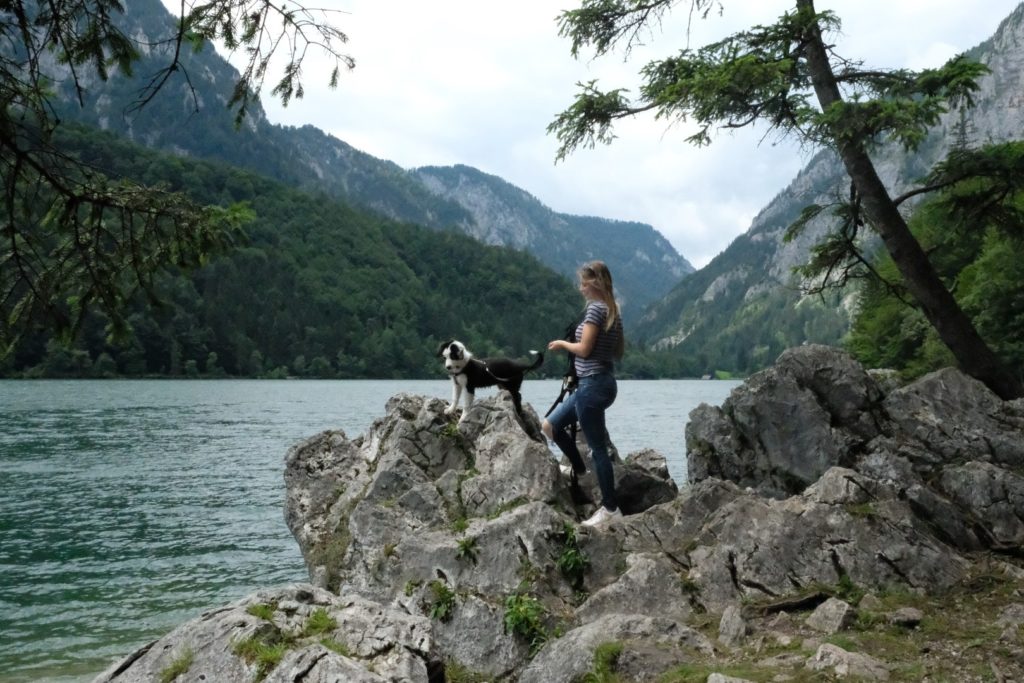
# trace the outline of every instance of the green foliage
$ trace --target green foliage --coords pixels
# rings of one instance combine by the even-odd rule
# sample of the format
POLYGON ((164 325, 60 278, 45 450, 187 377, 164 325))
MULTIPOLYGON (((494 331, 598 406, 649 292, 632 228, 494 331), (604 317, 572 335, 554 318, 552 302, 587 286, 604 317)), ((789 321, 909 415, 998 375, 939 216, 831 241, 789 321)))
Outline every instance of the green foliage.
POLYGON ((451 619, 455 606, 455 593, 445 583, 438 580, 433 580, 427 585, 432 595, 432 601, 429 606, 429 615, 432 619, 436 619, 443 622, 447 622, 451 619))
POLYGON ((176 657, 160 672, 159 679, 160 683, 172 683, 180 676, 188 672, 194 660, 194 651, 190 648, 186 648, 176 657))
POLYGON ((262 681, 281 660, 288 649, 288 643, 282 641, 270 642, 258 636, 254 636, 237 642, 233 645, 233 652, 247 662, 256 664, 256 681, 262 681))
POLYGON ((589 558, 579 546, 575 526, 570 523, 566 523, 563 528, 564 539, 562 551, 556 561, 556 566, 574 589, 578 591, 582 589, 584 581, 584 575, 590 564, 589 558))
MULTIPOLYGON (((1024 264, 1019 257, 1024 244, 1024 189, 1015 176, 1024 160, 1024 143, 1011 143, 955 155, 966 170, 957 173, 953 161, 941 165, 932 180, 949 183, 943 192, 916 210, 909 224, 916 237, 927 250, 936 269, 985 340, 1015 374, 1024 378, 1024 264)), ((952 357, 918 308, 909 303, 898 271, 890 258, 882 255, 875 267, 882 279, 867 282, 861 290, 858 311, 846 344, 853 355, 868 367, 897 369, 906 380, 955 363, 952 357)))
POLYGON ((865 589, 856 585, 847 573, 841 574, 834 590, 835 597, 839 598, 851 604, 856 605, 865 594, 865 589))
POLYGON ((327 633, 336 629, 338 625, 336 620, 326 609, 321 607, 312 612, 303 629, 302 636, 304 637, 320 635, 327 633))
POLYGON ((477 672, 471 670, 464 665, 458 662, 449 660, 445 663, 444 676, 445 683, 489 683, 493 680, 492 676, 477 672))
POLYGON ((548 639, 548 633, 544 623, 547 616, 547 611, 537 599, 525 594, 514 594, 506 597, 505 606, 504 623, 506 631, 511 633, 523 639, 529 646, 531 655, 537 652, 548 639))
POLYGON ((352 650, 344 643, 333 639, 326 638, 319 641, 322 646, 340 655, 351 658, 353 654, 352 650))
POLYGON ((476 537, 467 537, 459 540, 457 546, 456 557, 461 560, 465 560, 475 564, 477 563, 479 550, 478 549, 476 537))
MULTIPOLYGON (((121 25, 124 5, 117 0, 55 0, 45 3, 15 0, 6 4, 0 32, 5 55, 0 62, 0 87, 4 103, 0 110, 0 174, 3 178, 3 233, 0 261, 0 358, 39 325, 67 343, 79 331, 90 308, 101 310, 115 339, 128 334, 127 303, 138 289, 155 302, 154 279, 170 268, 194 269, 233 244, 249 213, 226 202, 203 204, 167 188, 119 178, 66 154, 58 135, 62 109, 72 106, 84 107, 96 81, 107 81, 115 71, 129 76, 142 55, 121 25)), ((148 38, 155 44, 178 44, 190 37, 201 41, 221 38, 244 51, 250 61, 240 76, 228 76, 236 82, 230 100, 241 120, 251 99, 258 96, 267 69, 278 50, 289 50, 284 77, 271 92, 284 100, 301 95, 300 66, 309 48, 321 50, 338 63, 351 67, 351 60, 335 48, 346 36, 299 5, 280 10, 285 22, 265 29, 259 13, 251 13, 247 0, 217 0, 195 4, 180 22, 161 23, 148 38)), ((173 76, 187 75, 185 50, 152 50, 152 79, 137 87, 130 109, 138 110, 150 103, 173 76)))
POLYGON ((246 610, 247 613, 258 618, 268 621, 272 621, 278 605, 272 603, 268 604, 264 603, 259 603, 248 606, 246 610))
POLYGON ((514 499, 503 504, 490 513, 487 518, 493 520, 510 511, 529 503, 530 501, 527 497, 522 496, 514 499))
POLYGON ((619 642, 607 642, 599 645, 594 651, 594 666, 592 671, 580 677, 574 679, 573 683, 620 683, 620 679, 615 673, 615 666, 624 649, 624 645, 619 642))
MULTIPOLYGON (((808 63, 812 42, 806 39, 816 31, 826 32, 840 30, 839 18, 829 11, 814 13, 802 8, 781 15, 773 24, 753 27, 696 49, 684 48, 677 55, 648 63, 639 71, 643 81, 635 101, 626 98, 624 89, 600 90, 594 81, 582 84, 573 104, 548 127, 560 142, 557 156, 560 160, 577 148, 613 141, 613 121, 653 110, 658 118, 694 122, 699 129, 686 140, 697 145, 710 144, 712 128, 736 128, 760 121, 777 131, 805 136, 815 143, 840 146, 851 140, 859 144, 891 136, 911 148, 919 144, 951 102, 969 101, 987 67, 958 55, 941 68, 921 71, 866 71, 837 57, 832 67, 848 96, 823 110, 818 106, 808 63)), ((628 0, 585 0, 580 9, 562 12, 559 32, 572 41, 571 53, 578 55, 582 47, 590 46, 600 55, 623 43, 627 52, 650 25, 655 22, 675 4, 669 0, 658 0, 640 5, 628 0)), ((693 6, 706 11, 713 2, 698 0, 693 6)))
POLYGON ((160 155, 97 132, 69 128, 62 133, 63 148, 82 159, 152 183, 170 183, 199 202, 246 201, 255 218, 248 228, 248 244, 210 262, 194 273, 156 276, 153 280, 164 306, 152 309, 141 295, 126 302, 121 314, 128 325, 121 340, 110 338, 111 320, 97 311, 86 316, 74 344, 62 343, 45 333, 23 338, 7 368, 8 375, 90 376, 97 358, 105 352, 117 365, 117 375, 134 375, 364 377, 438 377, 443 371, 434 354, 441 339, 461 338, 478 354, 520 356, 558 335, 580 306, 571 284, 530 257, 510 249, 484 246, 455 233, 439 233, 409 225, 395 224, 321 197, 314 198, 270 181, 223 166, 160 155))

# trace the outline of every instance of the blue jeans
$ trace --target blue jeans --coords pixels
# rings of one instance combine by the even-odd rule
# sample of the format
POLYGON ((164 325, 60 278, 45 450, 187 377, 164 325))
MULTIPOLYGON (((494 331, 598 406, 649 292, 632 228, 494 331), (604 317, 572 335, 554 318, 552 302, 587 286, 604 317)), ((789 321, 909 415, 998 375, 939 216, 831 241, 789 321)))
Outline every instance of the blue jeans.
POLYGON ((612 373, 602 373, 579 378, 576 391, 566 398, 547 418, 552 427, 553 440, 570 461, 575 472, 579 474, 587 471, 575 441, 569 430, 570 425, 578 419, 591 453, 604 507, 612 511, 617 508, 613 469, 608 448, 608 437, 605 420, 605 410, 614 403, 617 393, 617 383, 612 373))

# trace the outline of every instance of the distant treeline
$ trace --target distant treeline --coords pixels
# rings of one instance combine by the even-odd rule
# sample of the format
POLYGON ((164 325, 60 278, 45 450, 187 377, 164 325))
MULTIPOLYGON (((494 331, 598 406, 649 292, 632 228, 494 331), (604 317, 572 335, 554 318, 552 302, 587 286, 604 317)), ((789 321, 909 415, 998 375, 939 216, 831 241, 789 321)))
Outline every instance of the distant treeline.
MULTIPOLYGON (((74 377, 222 375, 256 377, 437 377, 439 365, 433 353, 441 341, 455 336, 480 354, 523 355, 562 334, 566 325, 578 312, 582 302, 572 283, 525 254, 506 248, 485 246, 460 234, 392 222, 324 197, 307 194, 237 168, 156 153, 97 130, 69 127, 62 131, 61 147, 114 177, 123 177, 180 191, 207 205, 248 204, 255 215, 241 244, 192 274, 167 273, 160 283, 161 304, 153 308, 141 295, 132 304, 129 335, 113 339, 106 318, 92 313, 77 338, 66 344, 40 330, 24 338, 0 369, 4 376, 74 377)), ((562 373, 557 359, 551 360, 551 373, 562 373)))

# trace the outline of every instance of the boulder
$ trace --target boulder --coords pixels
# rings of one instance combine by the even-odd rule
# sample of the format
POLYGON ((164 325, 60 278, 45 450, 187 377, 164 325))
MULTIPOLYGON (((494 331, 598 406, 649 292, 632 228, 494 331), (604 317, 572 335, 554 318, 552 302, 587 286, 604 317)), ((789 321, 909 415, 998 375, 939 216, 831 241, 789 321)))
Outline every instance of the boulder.
POLYGON ((179 680, 214 681, 251 681, 263 676, 263 681, 356 681, 360 683, 406 682, 427 683, 441 666, 434 649, 430 620, 353 596, 339 596, 306 583, 269 590, 261 590, 233 604, 204 613, 133 653, 94 679, 94 683, 146 683, 161 680, 172 667, 179 666, 188 674, 179 680), (277 649, 277 657, 272 663, 267 652, 277 649))
POLYGON ((831 670, 838 678, 851 678, 855 680, 886 681, 890 678, 888 667, 882 662, 868 655, 850 652, 832 644, 821 644, 814 656, 807 661, 806 668, 816 671, 822 671, 831 670))
POLYGON ((848 603, 836 598, 830 598, 815 609, 807 619, 805 623, 813 629, 828 635, 832 635, 850 627, 856 619, 856 612, 848 603))
POLYGON ((849 465, 870 441, 882 433, 881 420, 876 408, 883 396, 872 377, 847 354, 830 347, 811 345, 789 350, 781 355, 775 366, 754 375, 732 393, 720 409, 702 404, 692 412, 686 430, 689 481, 696 482, 711 477, 728 479, 744 487, 751 487, 766 495, 781 497, 801 492, 834 465, 849 465))

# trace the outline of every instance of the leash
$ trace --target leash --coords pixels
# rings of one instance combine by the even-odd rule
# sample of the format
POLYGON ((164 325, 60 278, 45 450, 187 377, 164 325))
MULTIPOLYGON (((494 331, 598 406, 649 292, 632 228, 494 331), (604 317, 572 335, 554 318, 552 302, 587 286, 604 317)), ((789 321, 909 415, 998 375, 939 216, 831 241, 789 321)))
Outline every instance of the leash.
POLYGON ((574 374, 566 374, 563 378, 561 390, 558 396, 544 416, 546 419, 565 398, 569 394, 575 392, 576 378, 574 374))

